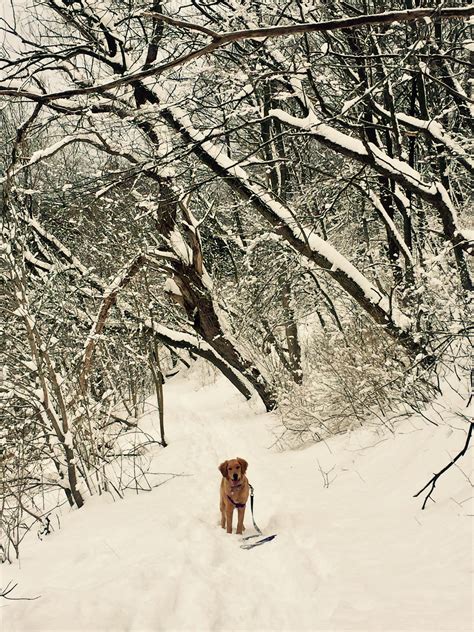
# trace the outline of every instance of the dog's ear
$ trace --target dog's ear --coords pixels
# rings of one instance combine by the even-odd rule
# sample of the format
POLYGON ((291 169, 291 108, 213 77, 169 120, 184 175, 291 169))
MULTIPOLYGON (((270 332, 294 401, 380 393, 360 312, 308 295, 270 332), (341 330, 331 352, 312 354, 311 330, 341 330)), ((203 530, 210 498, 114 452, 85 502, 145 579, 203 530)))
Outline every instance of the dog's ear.
POLYGON ((238 457, 237 460, 240 464, 242 469, 242 474, 243 476, 246 472, 248 467, 248 462, 243 459, 238 457))
POLYGON ((224 478, 227 478, 227 471, 228 461, 224 461, 224 462, 220 464, 218 468, 224 478))

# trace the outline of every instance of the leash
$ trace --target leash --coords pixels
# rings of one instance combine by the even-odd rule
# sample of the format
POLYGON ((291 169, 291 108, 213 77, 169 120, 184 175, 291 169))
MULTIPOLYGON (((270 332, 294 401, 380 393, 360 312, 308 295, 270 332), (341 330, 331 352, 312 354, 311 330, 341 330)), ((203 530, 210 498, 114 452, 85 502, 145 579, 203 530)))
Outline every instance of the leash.
POLYGON ((263 535, 262 531, 260 529, 257 525, 255 521, 254 514, 254 489, 253 487, 249 482, 250 494, 251 513, 252 517, 253 525, 257 533, 256 535, 248 536, 242 539, 246 540, 254 538, 263 535))
MULTIPOLYGON (((254 538, 263 536, 262 532, 255 522, 254 513, 254 490, 253 486, 249 482, 250 494, 250 498, 251 512, 253 524, 254 528, 257 533, 253 535, 242 538, 243 541, 245 542, 254 538)), ((240 545, 242 549, 248 550, 261 545, 274 539, 277 534, 274 534, 252 543, 240 545)))

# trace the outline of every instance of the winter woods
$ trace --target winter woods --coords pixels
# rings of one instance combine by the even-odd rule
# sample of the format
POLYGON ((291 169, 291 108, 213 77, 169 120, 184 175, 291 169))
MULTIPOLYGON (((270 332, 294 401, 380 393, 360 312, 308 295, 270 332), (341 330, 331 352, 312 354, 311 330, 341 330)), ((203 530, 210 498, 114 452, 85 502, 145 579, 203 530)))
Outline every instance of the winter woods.
MULTIPOLYGON (((86 493, 121 493, 120 459, 147 441, 135 427, 141 404, 157 383, 156 376, 201 357, 223 373, 247 399, 255 395, 268 410, 282 410, 289 430, 316 438, 408 404, 420 406, 436 388, 438 372, 464 354, 471 326, 468 309, 474 234, 468 206, 472 161, 469 155, 470 109, 468 78, 472 65, 468 21, 474 10, 462 3, 364 2, 267 1, 187 2, 100 0, 29 0, 6 11, 1 21, 0 97, 2 216, 2 345, 5 355, 2 382, 1 468, 6 502, 21 512, 23 489, 58 489, 73 506, 81 507, 86 493)), ((24 510, 41 516, 40 506, 24 510)))

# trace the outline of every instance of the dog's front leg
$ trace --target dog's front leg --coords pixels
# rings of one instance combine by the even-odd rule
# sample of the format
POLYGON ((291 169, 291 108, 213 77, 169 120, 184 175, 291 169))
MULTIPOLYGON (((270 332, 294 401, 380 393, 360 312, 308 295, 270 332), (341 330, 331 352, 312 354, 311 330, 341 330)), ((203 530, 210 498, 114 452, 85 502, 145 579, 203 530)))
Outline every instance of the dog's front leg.
POLYGON ((241 508, 238 508, 238 516, 237 529, 236 533, 238 534, 242 534, 244 529, 243 520, 244 522, 245 507, 241 508))
POLYGON ((221 526, 224 530, 226 527, 226 514, 225 505, 223 501, 221 500, 220 506, 221 518, 221 526))
POLYGON ((227 534, 231 534, 232 533, 232 529, 233 511, 234 508, 231 506, 227 506, 226 511, 227 534))

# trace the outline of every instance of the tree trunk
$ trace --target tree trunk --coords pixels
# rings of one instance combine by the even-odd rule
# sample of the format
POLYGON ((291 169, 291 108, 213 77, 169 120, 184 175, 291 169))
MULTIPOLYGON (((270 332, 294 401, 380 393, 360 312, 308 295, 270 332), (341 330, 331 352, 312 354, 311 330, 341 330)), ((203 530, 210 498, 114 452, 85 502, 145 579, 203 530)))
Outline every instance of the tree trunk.
POLYGON ((235 344, 224 330, 215 307, 212 297, 208 289, 204 284, 202 278, 194 268, 181 263, 173 265, 175 272, 175 279, 184 299, 184 306, 196 332, 212 347, 227 364, 245 377, 259 395, 267 410, 275 409, 276 401, 268 383, 257 368, 240 353, 235 344))
POLYGON ((303 376, 301 360, 301 347, 299 342, 298 331, 293 308, 292 303, 291 285, 287 280, 284 284, 282 295, 282 304, 285 311, 285 331, 291 374, 296 384, 301 384, 303 380, 303 376))

